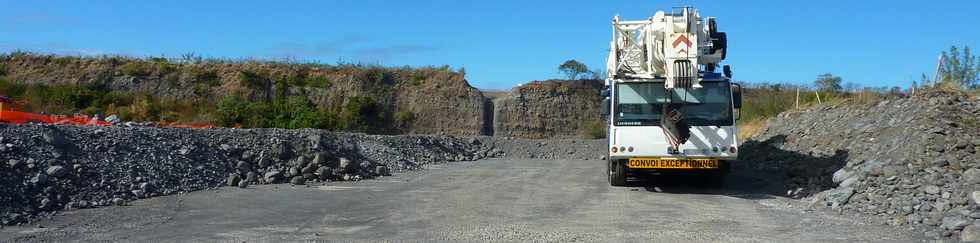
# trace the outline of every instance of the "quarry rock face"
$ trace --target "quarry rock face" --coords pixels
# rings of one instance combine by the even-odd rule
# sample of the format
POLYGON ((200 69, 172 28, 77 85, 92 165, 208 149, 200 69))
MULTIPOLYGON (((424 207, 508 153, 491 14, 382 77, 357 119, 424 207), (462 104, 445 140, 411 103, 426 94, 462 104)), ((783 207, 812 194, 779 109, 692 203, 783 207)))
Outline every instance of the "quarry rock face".
POLYGON ((485 126, 491 126, 492 119, 485 110, 492 109, 492 106, 479 90, 471 86, 466 81, 420 84, 418 88, 396 90, 392 96, 398 109, 414 113, 414 120, 404 131, 408 133, 423 134, 487 135, 494 135, 484 129, 485 126))
POLYGON ((589 123, 602 122, 600 93, 604 85, 601 80, 549 80, 531 82, 514 88, 503 97, 496 99, 494 103, 494 136, 531 138, 579 137, 589 123))
POLYGON ((231 93, 240 94, 253 101, 270 101, 280 95, 303 96, 323 109, 339 113, 352 97, 369 97, 377 102, 383 110, 379 122, 384 125, 382 130, 370 132, 384 134, 427 134, 480 135, 490 114, 484 111, 489 103, 478 89, 471 86, 462 73, 445 68, 384 68, 375 66, 300 64, 252 61, 233 61, 169 60, 161 58, 150 61, 119 57, 81 57, 42 55, 23 53, 0 59, 4 79, 16 83, 43 84, 104 85, 115 91, 148 93, 166 98, 179 100, 220 97, 231 93), (291 85, 284 89, 276 85, 277 81, 296 77, 315 77, 327 83, 318 85, 291 85), (257 85, 245 84, 243 73, 255 73, 257 85), (212 80, 202 82, 205 77, 212 80), (202 83, 212 83, 202 87, 202 83))
MULTIPOLYGON (((454 71, 446 67, 401 68, 352 65, 348 64, 329 65, 250 61, 175 59, 155 58, 146 60, 112 56, 88 57, 59 56, 19 53, 0 59, 5 79, 14 83, 41 84, 103 85, 114 91, 144 93, 175 100, 216 99, 229 94, 239 94, 252 101, 271 101, 284 95, 304 97, 324 110, 340 114, 354 97, 369 97, 376 101, 382 111, 376 122, 381 124, 380 130, 366 132, 378 134, 414 134, 489 135, 524 138, 548 138, 581 137, 585 124, 601 122, 600 113, 602 80, 560 80, 534 81, 515 88, 502 97, 490 99, 466 80, 464 71, 454 71), (314 77, 325 84, 295 84, 280 88, 279 81, 298 77, 314 77), (246 82, 245 74, 253 74, 254 80, 246 82)), ((112 115, 114 124, 122 122, 112 115)))

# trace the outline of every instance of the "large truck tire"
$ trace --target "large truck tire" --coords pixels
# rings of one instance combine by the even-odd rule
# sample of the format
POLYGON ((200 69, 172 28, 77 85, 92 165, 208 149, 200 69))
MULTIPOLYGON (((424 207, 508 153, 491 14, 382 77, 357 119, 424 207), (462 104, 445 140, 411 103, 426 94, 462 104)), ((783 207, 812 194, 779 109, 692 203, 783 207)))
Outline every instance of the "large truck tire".
POLYGON ((608 163, 608 179, 611 186, 618 186, 616 187, 626 186, 626 171, 625 164, 619 162, 615 160, 609 159, 607 165, 608 163))

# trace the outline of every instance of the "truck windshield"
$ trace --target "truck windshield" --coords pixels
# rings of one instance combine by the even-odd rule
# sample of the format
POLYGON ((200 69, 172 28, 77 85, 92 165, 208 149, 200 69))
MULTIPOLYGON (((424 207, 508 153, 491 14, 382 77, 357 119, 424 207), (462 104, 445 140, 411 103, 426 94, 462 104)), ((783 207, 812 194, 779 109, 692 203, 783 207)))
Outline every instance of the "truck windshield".
POLYGON ((646 82, 642 83, 621 83, 616 85, 614 116, 616 125, 659 125, 663 106, 668 103, 677 104, 685 104, 682 109, 685 115, 684 119, 689 125, 698 126, 729 126, 734 124, 731 100, 731 90, 729 82, 701 82, 703 88, 686 90, 678 88, 668 93, 662 83, 646 82))

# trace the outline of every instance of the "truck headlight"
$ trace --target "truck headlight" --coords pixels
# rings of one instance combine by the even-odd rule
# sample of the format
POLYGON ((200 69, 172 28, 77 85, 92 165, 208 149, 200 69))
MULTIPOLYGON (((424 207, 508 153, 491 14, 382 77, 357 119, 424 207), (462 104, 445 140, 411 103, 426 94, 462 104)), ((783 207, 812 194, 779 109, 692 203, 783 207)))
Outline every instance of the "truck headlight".
POLYGON ((731 146, 729 149, 729 152, 732 153, 736 153, 737 151, 736 147, 735 146, 731 146))
POLYGON ((616 147, 612 147, 611 150, 612 153, 616 153, 618 150, 618 148, 616 147))

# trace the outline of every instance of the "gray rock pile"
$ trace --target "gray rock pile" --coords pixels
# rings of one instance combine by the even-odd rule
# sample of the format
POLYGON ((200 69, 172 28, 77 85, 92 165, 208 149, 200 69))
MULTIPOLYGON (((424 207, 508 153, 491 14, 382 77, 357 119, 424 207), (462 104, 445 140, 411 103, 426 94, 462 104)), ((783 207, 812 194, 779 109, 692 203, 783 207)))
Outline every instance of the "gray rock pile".
POLYGON ((742 146, 741 160, 743 169, 776 175, 776 180, 783 182, 787 196, 809 199, 816 206, 825 206, 845 212, 853 212, 881 217, 883 223, 924 230, 929 237, 951 239, 978 240, 980 225, 980 124, 980 100, 959 93, 931 92, 904 99, 882 101, 876 105, 823 105, 801 111, 784 113, 768 121, 768 128, 742 146))
POLYGON ((599 158, 604 140, 559 140, 549 143, 532 140, 513 140, 504 138, 407 135, 391 136, 339 133, 310 129, 289 130, 279 129, 191 129, 140 127, 94 127, 72 126, 0 125, 0 167, 0 224, 7 225, 27 223, 39 217, 61 210, 125 204, 131 200, 225 186, 246 187, 256 184, 287 183, 298 185, 336 181, 355 181, 423 167, 427 164, 455 161, 467 161, 493 157, 524 158, 599 158))

